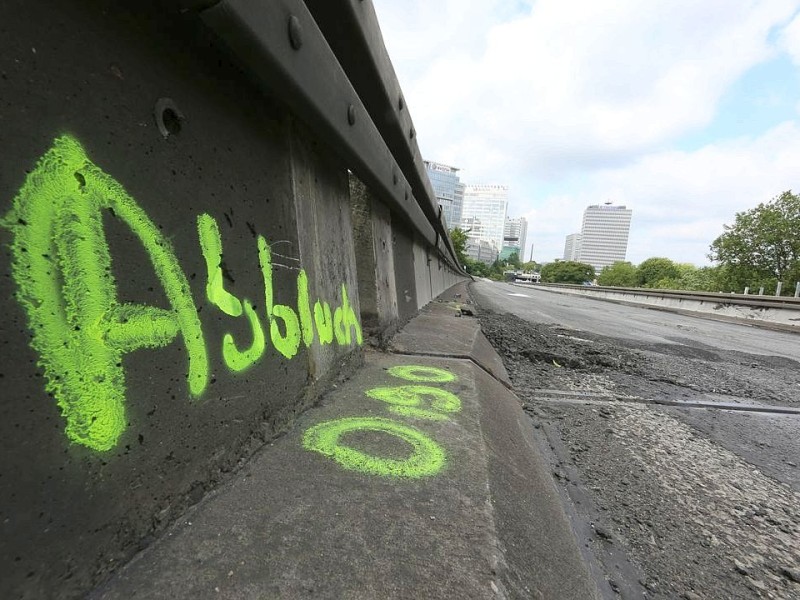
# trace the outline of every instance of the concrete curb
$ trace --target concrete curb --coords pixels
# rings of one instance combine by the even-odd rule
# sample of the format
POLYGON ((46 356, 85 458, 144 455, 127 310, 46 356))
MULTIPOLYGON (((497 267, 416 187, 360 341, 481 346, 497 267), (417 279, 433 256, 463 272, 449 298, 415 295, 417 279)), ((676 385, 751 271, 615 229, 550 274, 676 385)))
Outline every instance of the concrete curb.
POLYGON ((454 317, 447 300, 432 305, 397 334, 394 355, 368 351, 364 366, 353 378, 331 390, 322 403, 299 418, 294 429, 258 453, 233 480, 204 499, 159 539, 88 597, 95 599, 170 597, 179 598, 510 598, 585 599, 599 596, 585 566, 548 469, 536 445, 535 432, 518 399, 490 372, 503 366, 480 333, 476 319, 454 317), (318 443, 336 427, 348 429, 325 448, 318 443), (442 355, 456 346, 464 351, 466 358, 442 355), (446 330, 456 333, 448 346, 446 330))

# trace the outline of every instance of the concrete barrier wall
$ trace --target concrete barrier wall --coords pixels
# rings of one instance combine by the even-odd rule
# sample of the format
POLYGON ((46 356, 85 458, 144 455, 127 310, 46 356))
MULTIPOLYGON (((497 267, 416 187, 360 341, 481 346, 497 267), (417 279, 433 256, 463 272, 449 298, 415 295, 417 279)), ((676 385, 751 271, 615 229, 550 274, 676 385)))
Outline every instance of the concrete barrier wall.
MULTIPOLYGON (((617 289, 604 287, 549 284, 536 284, 537 288, 562 293, 587 296, 592 298, 686 313, 693 313, 710 316, 724 320, 739 321, 793 331, 800 331, 800 301, 794 299, 752 296, 651 290, 617 289)), ((527 287, 533 284, 522 284, 527 287)))
POLYGON ((4 402, 0 403, 0 523, 0 596, 4 598, 73 598, 81 595, 147 543, 258 448, 282 430, 334 380, 359 364, 363 342, 361 324, 378 334, 401 324, 459 274, 433 276, 415 234, 374 197, 367 215, 351 197, 347 166, 280 101, 259 92, 191 13, 167 10, 160 2, 82 2, 9 0, 0 7, 0 156, 2 352, 0 363, 4 402))

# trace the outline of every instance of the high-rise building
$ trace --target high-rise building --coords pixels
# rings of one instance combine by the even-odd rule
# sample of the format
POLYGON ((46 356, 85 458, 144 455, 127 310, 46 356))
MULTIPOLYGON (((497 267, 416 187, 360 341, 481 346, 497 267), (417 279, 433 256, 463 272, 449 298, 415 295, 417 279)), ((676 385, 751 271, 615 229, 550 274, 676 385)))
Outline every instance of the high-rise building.
POLYGON ((460 182, 458 175, 458 168, 431 161, 424 161, 427 173, 446 222, 448 229, 452 229, 459 226, 462 216, 462 207, 464 191, 464 184, 460 182))
POLYGON ((581 239, 581 233, 574 233, 568 235, 566 238, 563 259, 567 261, 577 261, 580 255, 581 239))
POLYGON ((507 217, 505 222, 503 247, 517 247, 520 260, 524 261, 524 254, 526 246, 527 228, 527 221, 524 217, 520 217, 512 219, 507 217))
POLYGON ((483 240, 493 245, 498 252, 502 249, 508 201, 508 187, 504 185, 466 185, 464 191, 461 223, 460 227, 467 232, 468 237, 475 240, 483 240))
POLYGON ((465 248, 465 254, 470 258, 484 263, 490 265, 497 260, 499 255, 497 250, 494 245, 484 240, 468 239, 465 248))
MULTIPOLYGON (((580 237, 571 243, 577 260, 593 266, 598 273, 604 266, 609 266, 615 262, 625 260, 632 214, 632 210, 625 207, 614 205, 609 201, 601 205, 590 205, 584 212, 580 237)), ((569 235, 565 247, 565 253, 570 244, 569 235)))

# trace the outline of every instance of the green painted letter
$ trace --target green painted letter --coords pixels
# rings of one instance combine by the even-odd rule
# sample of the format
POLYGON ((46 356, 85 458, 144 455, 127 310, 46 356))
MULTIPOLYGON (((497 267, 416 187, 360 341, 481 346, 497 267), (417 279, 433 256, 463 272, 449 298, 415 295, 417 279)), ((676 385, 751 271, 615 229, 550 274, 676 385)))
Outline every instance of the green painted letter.
POLYGON ((355 331, 357 344, 362 345, 363 341, 361 328, 358 318, 349 302, 346 286, 343 283, 341 287, 342 293, 342 305, 335 309, 333 323, 336 340, 338 345, 351 345, 351 326, 355 331))
POLYGON ((92 163, 78 141, 66 135, 56 139, 52 148, 43 156, 21 189, 3 223, 14 233, 12 273, 17 286, 17 298, 25 310, 32 333, 32 343, 47 380, 47 390, 53 394, 67 422, 65 431, 70 440, 101 452, 114 447, 125 428, 125 375, 122 363, 123 354, 141 348, 166 346, 180 333, 189 358, 188 387, 193 396, 201 394, 208 382, 208 362, 201 327, 187 280, 168 241, 122 186, 92 163), (143 245, 170 304, 170 309, 120 303, 100 213, 104 207, 127 225, 143 245))
POLYGON ((298 350, 301 336, 300 329, 300 323, 296 312, 290 307, 286 305, 274 305, 271 252, 269 244, 263 236, 257 236, 259 262, 264 282, 266 311, 267 317, 270 323, 270 336, 274 346, 283 356, 290 359, 295 356, 298 350), (282 334, 276 320, 281 320, 285 326, 282 334))
POLYGON ((263 355, 266 346, 262 326, 257 314, 247 299, 241 301, 224 288, 222 266, 222 240, 216 220, 208 214, 201 214, 197 220, 201 250, 207 266, 207 278, 206 291, 208 300, 226 314, 235 317, 242 315, 243 308, 251 328, 253 340, 252 345, 245 352, 238 349, 231 334, 227 333, 223 340, 223 358, 227 366, 236 372, 242 371, 253 365, 263 355))

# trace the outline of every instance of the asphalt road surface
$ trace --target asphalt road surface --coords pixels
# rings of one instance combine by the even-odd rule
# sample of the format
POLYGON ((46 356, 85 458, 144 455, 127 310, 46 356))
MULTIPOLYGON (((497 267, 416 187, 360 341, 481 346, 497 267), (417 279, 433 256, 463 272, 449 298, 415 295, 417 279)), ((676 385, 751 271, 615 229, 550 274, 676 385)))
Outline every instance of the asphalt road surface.
POLYGON ((586 558, 606 598, 716 599, 741 598, 800 599, 800 335, 616 304, 529 287, 479 281, 470 286, 483 331, 502 356, 517 393, 532 418, 586 558))

